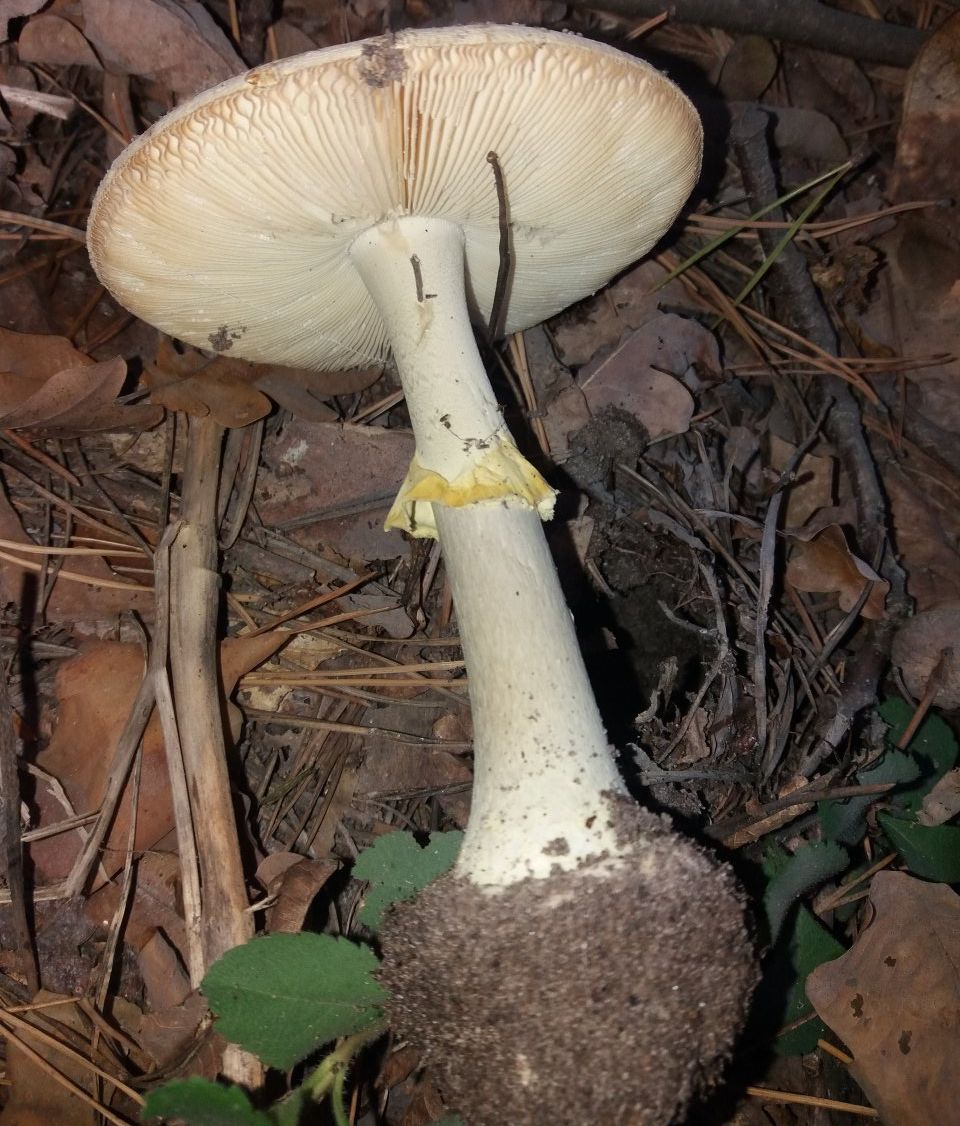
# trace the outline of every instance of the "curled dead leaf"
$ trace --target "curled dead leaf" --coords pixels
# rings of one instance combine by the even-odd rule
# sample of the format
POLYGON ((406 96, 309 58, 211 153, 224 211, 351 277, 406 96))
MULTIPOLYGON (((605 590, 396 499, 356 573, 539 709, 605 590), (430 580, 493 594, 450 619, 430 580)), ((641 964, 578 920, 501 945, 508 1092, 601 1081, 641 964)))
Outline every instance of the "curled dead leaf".
MULTIPOLYGON (((60 665, 57 677, 58 723, 50 742, 37 759, 41 767, 60 781, 78 811, 98 809, 109 774, 114 751, 144 673, 144 655, 138 646, 112 641, 88 643, 78 656, 60 665)), ((154 847, 175 828, 160 719, 154 714, 144 733, 135 848, 140 852, 154 847)), ((220 675, 225 697, 231 695, 240 677, 257 666, 288 639, 289 635, 276 630, 254 637, 229 638, 221 644, 220 675)), ((76 834, 71 833, 32 842, 29 850, 33 863, 50 879, 60 879, 69 872, 81 844, 76 834)), ((130 791, 126 791, 101 854, 104 869, 110 876, 123 865, 130 821, 130 791)), ((63 813, 41 789, 37 798, 43 824, 62 819, 63 813)))
POLYGON ((872 588, 861 611, 863 617, 873 620, 883 619, 885 612, 885 600, 890 584, 880 578, 870 566, 850 551, 842 529, 834 523, 808 539, 795 535, 788 537, 792 543, 786 570, 786 579, 798 590, 814 593, 837 593, 840 608, 846 612, 856 604, 866 583, 872 582, 872 588))
POLYGON ((87 0, 82 0, 85 35, 107 67, 115 72, 136 75, 158 81, 182 97, 216 84, 245 69, 242 60, 205 8, 195 0, 87 0))
POLYGON ((339 869, 339 862, 334 859, 313 860, 297 856, 297 862, 289 866, 282 874, 270 882, 269 891, 277 897, 267 916, 267 930, 272 933, 297 933, 301 931, 313 900, 332 875, 339 869))
POLYGON ((0 329, 0 427, 11 429, 30 429, 63 435, 122 429, 142 430, 156 425, 162 419, 162 409, 148 404, 128 405, 115 402, 126 377, 126 362, 119 357, 97 363, 75 348, 63 337, 21 333, 0 329))
POLYGON ((18 54, 21 61, 60 66, 82 65, 102 69, 97 55, 78 27, 67 19, 53 13, 42 13, 30 19, 21 31, 17 41, 18 54))
POLYGON ((210 416, 223 427, 243 427, 266 416, 270 412, 271 404, 267 396, 237 376, 226 361, 214 360, 199 374, 154 389, 151 394, 151 401, 169 409, 200 417, 210 416))
POLYGON ((246 425, 270 413, 271 399, 299 418, 315 422, 332 421, 337 414, 321 400, 343 394, 353 394, 370 386, 383 374, 380 367, 347 370, 340 372, 316 372, 248 362, 223 354, 211 359, 195 348, 177 349, 169 338, 161 336, 153 363, 147 368, 146 381, 152 392, 152 401, 168 408, 200 416, 210 415, 222 425, 237 427, 246 425))

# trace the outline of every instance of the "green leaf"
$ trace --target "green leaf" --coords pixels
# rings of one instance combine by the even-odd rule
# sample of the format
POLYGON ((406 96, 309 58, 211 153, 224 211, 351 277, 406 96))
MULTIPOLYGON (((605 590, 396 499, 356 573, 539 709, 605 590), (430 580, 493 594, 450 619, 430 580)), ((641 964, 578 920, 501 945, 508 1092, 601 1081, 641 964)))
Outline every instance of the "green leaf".
POLYGON ((926 826, 881 811, 877 820, 911 872, 918 876, 943 883, 960 883, 960 827, 950 825, 926 826))
POLYGON ((780 870, 769 881, 764 897, 764 904, 772 942, 776 941, 784 921, 793 903, 807 892, 845 870, 849 862, 847 852, 833 841, 820 841, 805 844, 799 847, 787 861, 778 866, 780 870))
POLYGON ((431 1126, 465 1126, 464 1120, 458 1114, 448 1114, 431 1124, 431 1126))
POLYGON ((224 1037, 259 1056, 267 1065, 286 1070, 327 1042, 372 1026, 382 1019, 381 1007, 387 994, 372 976, 379 962, 372 950, 329 935, 280 933, 259 938, 229 951, 210 968, 201 986, 218 1018, 217 1029, 224 1037))
MULTIPOLYGON (((907 749, 910 756, 918 763, 920 780, 917 785, 897 792, 897 804, 913 813, 920 808, 923 798, 941 777, 956 765, 960 756, 960 748, 952 730, 942 718, 935 714, 928 714, 912 737, 907 749)), ((889 725, 888 740, 893 746, 898 742, 912 718, 915 709, 900 698, 889 698, 880 704, 879 715, 889 725)))
MULTIPOLYGON (((881 795, 867 795, 843 800, 833 800, 823 801, 818 804, 818 813, 825 836, 842 844, 854 845, 860 841, 866 832, 866 813, 881 795)), ((860 784, 895 784, 898 788, 882 796, 885 801, 894 801, 901 795, 910 791, 906 788, 921 777, 921 767, 913 757, 897 750, 889 749, 867 768, 858 772, 857 779, 860 784)))
POLYGON ((312 1099, 302 1086, 297 1086, 281 1099, 271 1105, 270 1112, 272 1126, 300 1126, 305 1119, 306 1108, 312 1104, 312 1099))
MULTIPOLYGON (((787 950, 793 979, 781 1025, 788 1025, 810 1014, 813 1010, 805 992, 805 983, 808 975, 817 967, 842 955, 846 950, 815 917, 807 908, 801 905, 796 915, 787 950)), ((804 1054, 814 1050, 819 1039, 827 1036, 827 1028, 819 1018, 815 1018, 776 1038, 775 1045, 777 1052, 784 1055, 804 1054)))
POLYGON ((360 855, 355 862, 353 872, 355 878, 371 882, 364 903, 357 916, 359 922, 375 931, 380 929, 386 909, 394 903, 414 898, 418 892, 447 871, 454 863, 463 838, 463 832, 432 833, 428 846, 422 848, 411 833, 398 831, 387 834, 360 855))
POLYGON ((253 1107, 244 1091, 237 1086, 224 1086, 196 1077, 181 1081, 174 1081, 150 1093, 147 1097, 140 1121, 147 1122, 156 1118, 177 1118, 185 1120, 191 1126, 271 1126, 271 1117, 253 1107))

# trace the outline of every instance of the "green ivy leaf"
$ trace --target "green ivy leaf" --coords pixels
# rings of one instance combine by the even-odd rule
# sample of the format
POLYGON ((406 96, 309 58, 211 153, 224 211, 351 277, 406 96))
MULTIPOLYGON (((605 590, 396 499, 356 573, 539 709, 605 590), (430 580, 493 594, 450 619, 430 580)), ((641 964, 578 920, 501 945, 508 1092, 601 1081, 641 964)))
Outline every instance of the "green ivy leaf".
POLYGON ((769 881, 763 900, 769 926, 771 942, 775 942, 791 906, 804 894, 845 870, 849 862, 847 852, 833 841, 820 841, 803 844, 784 862, 778 865, 779 871, 769 881))
POLYGON ((210 968, 201 986, 218 1018, 217 1029, 225 1038, 252 1052, 270 1066, 286 1070, 328 1042, 372 1026, 382 1019, 381 1007, 387 994, 372 976, 379 962, 371 949, 329 935, 280 933, 257 938, 228 952, 210 968))
POLYGON ((147 1097, 141 1116, 143 1123, 158 1118, 177 1118, 185 1120, 191 1126, 271 1126, 271 1117, 253 1107, 244 1091, 237 1086, 224 1086, 196 1077, 181 1081, 174 1081, 150 1093, 147 1097))
MULTIPOLYGON (((853 845, 859 842, 866 832, 866 813, 877 800, 877 795, 840 800, 829 800, 818 803, 818 814, 825 836, 844 844, 853 845)), ((912 756, 889 748, 873 764, 857 773, 857 781, 861 784, 895 784, 898 788, 883 796, 886 801, 896 801, 899 795, 909 791, 903 789, 921 778, 921 767, 912 756)))
MULTIPOLYGON (((896 792, 897 804, 911 813, 920 809, 923 798, 941 777, 956 765, 960 756, 960 748, 951 728, 940 716, 931 713, 927 715, 911 739, 907 751, 919 766, 919 780, 917 785, 896 792)), ((883 701, 879 708, 880 717, 889 725, 888 740, 892 746, 898 742, 912 718, 915 709, 903 699, 892 697, 883 701)))
MULTIPOLYGON (((817 967, 842 955, 846 950, 806 907, 801 905, 796 915, 787 951, 794 980, 789 992, 782 1024, 788 1025, 812 1013, 812 1006, 806 996, 805 987, 807 976, 817 967)), ((814 1050, 819 1039, 828 1036, 828 1030, 819 1017, 815 1018, 776 1038, 775 1046, 778 1053, 784 1055, 805 1054, 814 1050)))
POLYGON ((943 883, 960 883, 960 827, 950 825, 926 826, 881 811, 877 820, 911 872, 920 877, 943 883))
POLYGON ((381 927, 385 910, 394 903, 414 898, 418 892, 447 871, 453 864, 459 851, 463 836, 463 832, 432 833, 427 847, 421 847, 412 833, 397 831, 385 835, 359 856, 354 865, 353 873, 355 878, 371 882, 364 903, 357 916, 359 922, 375 931, 381 927))

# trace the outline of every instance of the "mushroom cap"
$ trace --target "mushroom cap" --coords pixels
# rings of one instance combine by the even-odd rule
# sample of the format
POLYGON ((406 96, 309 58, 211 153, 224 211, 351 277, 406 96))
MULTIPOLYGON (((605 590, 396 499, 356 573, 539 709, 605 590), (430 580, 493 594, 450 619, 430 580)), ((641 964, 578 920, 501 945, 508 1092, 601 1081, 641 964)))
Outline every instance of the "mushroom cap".
POLYGON ((460 223, 465 235, 467 283, 474 317, 488 319, 499 266, 499 207, 491 151, 499 158, 508 202, 513 261, 505 328, 512 332, 538 322, 597 289, 653 246, 671 224, 699 176, 703 132, 688 99, 650 64, 578 36, 518 26, 485 25, 411 31, 309 53, 262 66, 200 94, 159 120, 118 157, 97 192, 88 224, 88 251, 100 280, 123 306, 175 338, 246 359, 319 369, 344 368, 381 361, 389 348, 380 316, 348 257, 349 246, 359 233, 388 219, 409 215, 439 216, 460 223))

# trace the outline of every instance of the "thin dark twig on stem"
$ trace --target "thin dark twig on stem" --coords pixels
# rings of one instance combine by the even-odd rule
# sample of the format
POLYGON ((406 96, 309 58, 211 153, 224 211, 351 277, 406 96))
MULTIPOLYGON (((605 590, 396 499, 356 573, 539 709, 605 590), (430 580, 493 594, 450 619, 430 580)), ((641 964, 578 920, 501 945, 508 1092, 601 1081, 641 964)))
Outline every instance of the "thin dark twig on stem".
POLYGON ((502 337, 506 316, 507 292, 512 263, 510 248, 508 204, 504 177, 497 153, 491 150, 486 158, 493 170, 498 202, 499 248, 499 263, 492 308, 488 330, 491 342, 495 341, 502 337))

